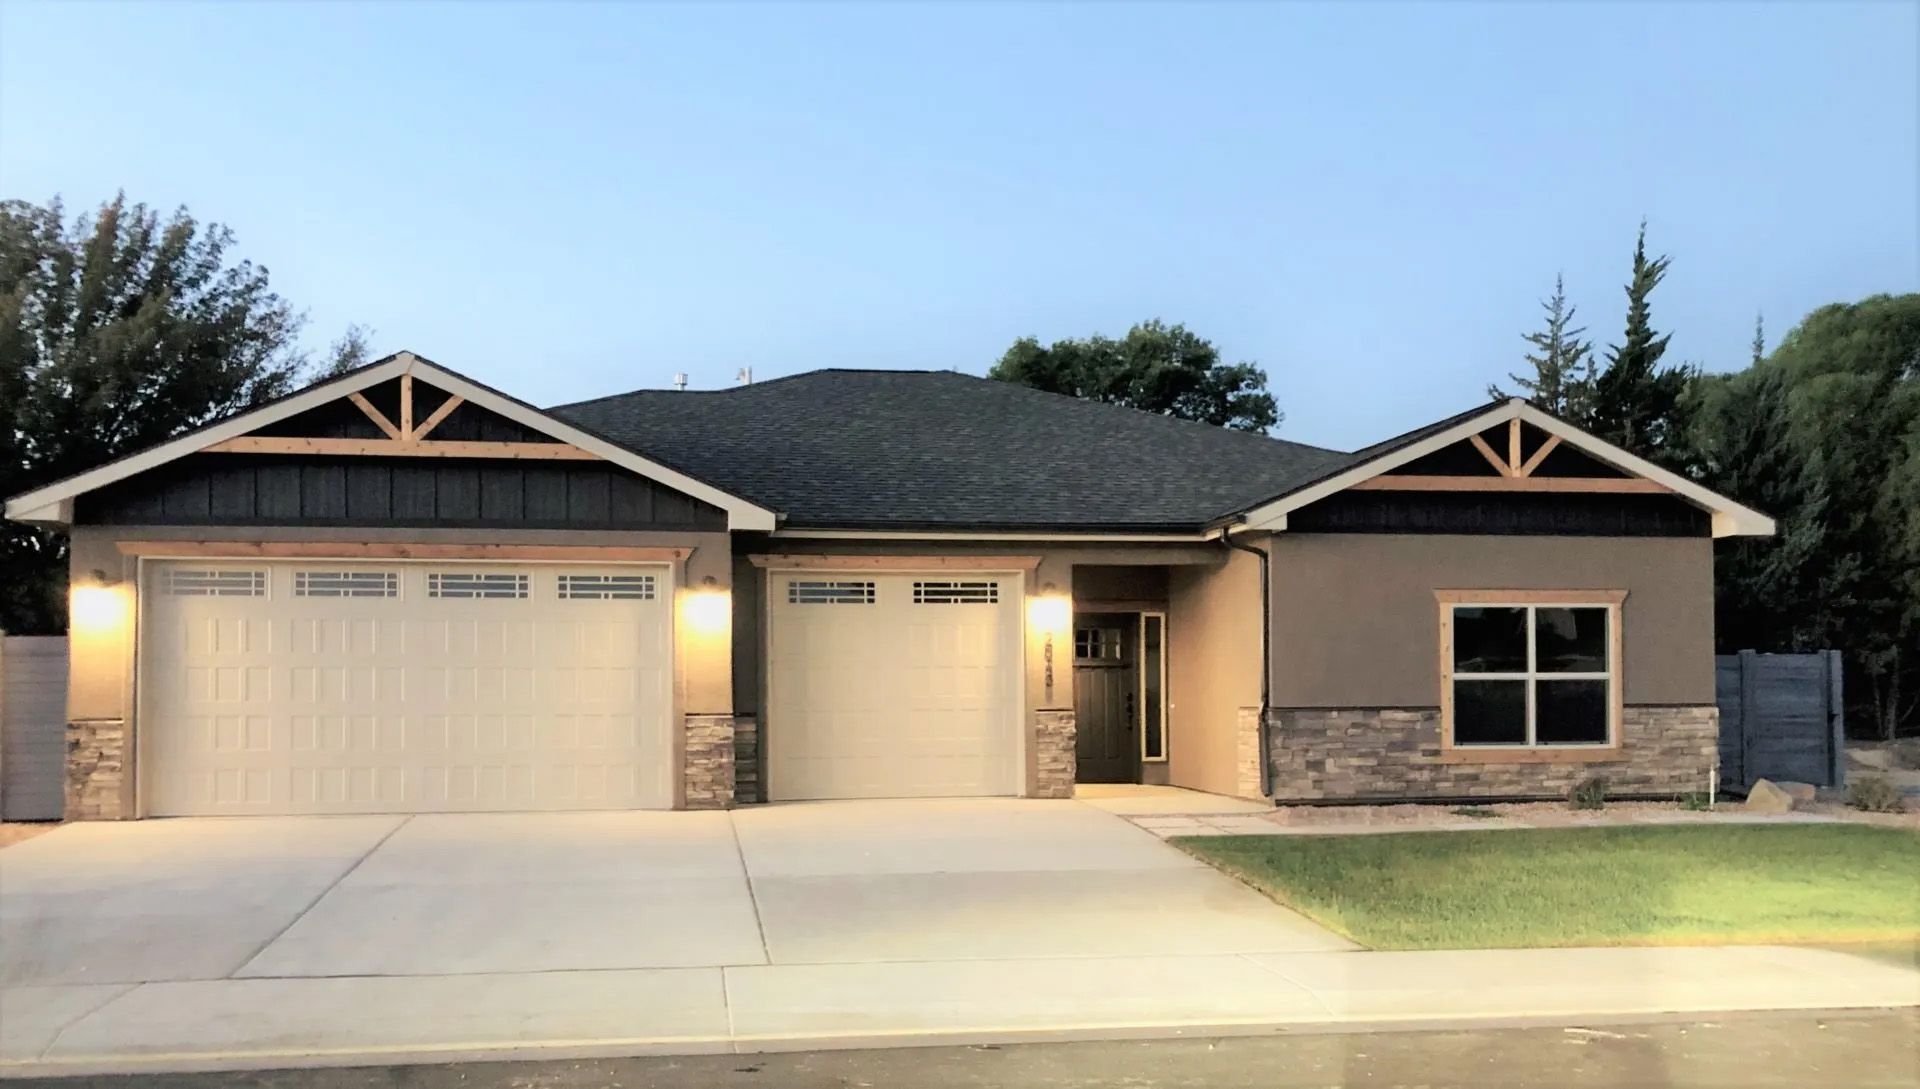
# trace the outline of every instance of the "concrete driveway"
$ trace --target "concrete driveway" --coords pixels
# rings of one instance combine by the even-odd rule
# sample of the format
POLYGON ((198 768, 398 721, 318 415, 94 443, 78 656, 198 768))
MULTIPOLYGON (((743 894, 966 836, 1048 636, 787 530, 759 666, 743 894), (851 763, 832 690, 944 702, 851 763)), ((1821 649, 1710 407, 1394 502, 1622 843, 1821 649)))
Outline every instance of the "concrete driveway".
POLYGON ((1259 1031, 1291 1027, 1713 1011, 1901 1005, 1920 1002, 1920 971, 1836 952, 1766 948, 1363 952, 1188 857, 1111 811, 1202 799, 1097 798, 1080 801, 963 800, 795 804, 724 812, 150 821, 68 826, 0 851, 0 1076, 524 1057, 750 1052, 828 1046, 1259 1031))
POLYGON ((0 986, 309 977, 426 976, 617 969, 1162 954, 1287 952, 1346 948, 1345 942, 1104 811, 1076 802, 941 800, 794 804, 718 813, 625 813, 167 820, 71 825, 0 853, 0 986))

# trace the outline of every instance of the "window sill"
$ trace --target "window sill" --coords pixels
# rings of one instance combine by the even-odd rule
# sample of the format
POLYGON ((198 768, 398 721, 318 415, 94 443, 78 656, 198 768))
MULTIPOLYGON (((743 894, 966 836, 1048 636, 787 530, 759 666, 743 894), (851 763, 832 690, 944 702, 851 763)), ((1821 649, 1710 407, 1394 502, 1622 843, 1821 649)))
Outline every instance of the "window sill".
POLYGON ((1439 757, 1440 763, 1459 764, 1533 763, 1538 764, 1587 763, 1618 761, 1624 754, 1620 745, 1603 747, 1506 749, 1492 748, 1483 749, 1443 747, 1439 757))

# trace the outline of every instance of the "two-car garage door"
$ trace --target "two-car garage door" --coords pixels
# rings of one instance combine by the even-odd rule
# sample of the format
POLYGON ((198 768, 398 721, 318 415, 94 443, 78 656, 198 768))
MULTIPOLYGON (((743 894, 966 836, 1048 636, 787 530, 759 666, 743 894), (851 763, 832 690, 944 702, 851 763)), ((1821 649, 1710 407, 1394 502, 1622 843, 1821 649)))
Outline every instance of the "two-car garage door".
POLYGON ((1018 793, 1020 782, 1019 716, 1021 645, 1021 579, 1015 575, 881 574, 837 572, 774 572, 769 579, 767 786, 772 800, 917 796, 1004 795, 1018 793))
POLYGON ((668 567, 486 564, 150 561, 143 575, 140 751, 148 812, 157 815, 594 809, 671 806, 671 587, 668 567))

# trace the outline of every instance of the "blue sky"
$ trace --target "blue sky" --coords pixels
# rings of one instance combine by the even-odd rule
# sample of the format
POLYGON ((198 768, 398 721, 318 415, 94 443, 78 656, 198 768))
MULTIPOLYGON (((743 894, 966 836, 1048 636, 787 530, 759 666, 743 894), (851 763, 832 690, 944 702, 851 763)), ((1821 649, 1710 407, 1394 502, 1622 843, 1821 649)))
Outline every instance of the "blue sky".
POLYGON ((1914 3, 1060 5, 739 6, 271 3, 113 5, 0 3, 0 195, 91 205, 115 192, 227 223, 284 294, 308 310, 316 348, 353 321, 373 327, 377 350, 407 347, 541 404, 666 383, 677 370, 712 388, 747 364, 762 378, 826 365, 984 370, 1014 338, 1116 333, 1147 316, 1188 323, 1234 358, 1261 362, 1288 417, 1279 434, 1341 448, 1360 445, 1472 404, 1516 363, 1557 271, 1598 341, 1616 340, 1633 231, 1642 215, 1674 266, 1653 310, 1678 356, 1719 370, 1743 365, 1756 310, 1776 335, 1817 304, 1919 288, 1920 26, 1914 3))

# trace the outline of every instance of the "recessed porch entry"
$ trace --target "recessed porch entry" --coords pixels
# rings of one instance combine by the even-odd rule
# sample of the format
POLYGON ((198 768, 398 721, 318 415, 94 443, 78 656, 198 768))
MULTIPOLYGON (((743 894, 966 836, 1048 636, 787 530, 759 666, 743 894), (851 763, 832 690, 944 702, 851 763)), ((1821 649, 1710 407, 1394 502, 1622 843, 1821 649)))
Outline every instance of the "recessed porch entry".
POLYGON ((1074 692, 1076 727, 1076 783, 1141 783, 1146 765, 1165 762, 1165 745, 1166 615, 1162 612, 1081 612, 1075 615, 1073 648, 1074 692))

